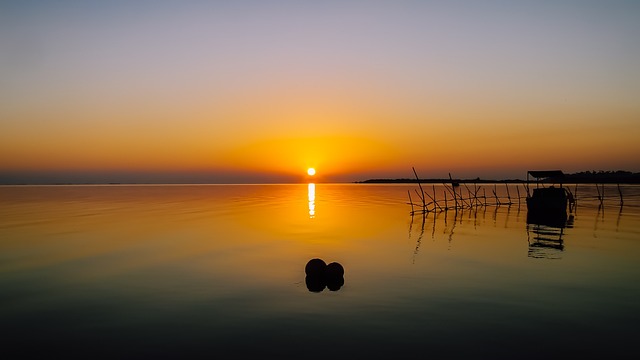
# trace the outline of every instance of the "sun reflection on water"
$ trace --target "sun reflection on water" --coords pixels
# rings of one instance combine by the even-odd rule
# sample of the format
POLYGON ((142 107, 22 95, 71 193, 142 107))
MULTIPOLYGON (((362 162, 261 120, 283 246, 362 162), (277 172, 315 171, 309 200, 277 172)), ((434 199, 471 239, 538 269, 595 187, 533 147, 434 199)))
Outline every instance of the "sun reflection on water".
POLYGON ((315 184, 313 183, 309 183, 308 186, 308 202, 309 214, 309 218, 314 218, 315 216, 315 184))

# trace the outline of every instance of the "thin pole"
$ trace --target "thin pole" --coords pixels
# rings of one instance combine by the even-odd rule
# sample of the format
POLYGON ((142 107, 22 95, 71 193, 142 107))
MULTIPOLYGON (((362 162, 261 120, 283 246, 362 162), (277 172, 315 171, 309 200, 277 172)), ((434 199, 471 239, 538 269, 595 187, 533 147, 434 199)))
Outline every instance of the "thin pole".
POLYGON ((422 197, 423 207, 425 210, 426 208, 426 202, 424 196, 424 192, 421 185, 420 180, 414 167, 412 167, 412 169, 416 177, 418 184, 419 187, 422 194, 421 199, 422 197))
POLYGON ((620 207, 622 207, 624 203, 623 200, 623 196, 620 186, 619 182, 617 185, 617 186, 620 198, 620 207))

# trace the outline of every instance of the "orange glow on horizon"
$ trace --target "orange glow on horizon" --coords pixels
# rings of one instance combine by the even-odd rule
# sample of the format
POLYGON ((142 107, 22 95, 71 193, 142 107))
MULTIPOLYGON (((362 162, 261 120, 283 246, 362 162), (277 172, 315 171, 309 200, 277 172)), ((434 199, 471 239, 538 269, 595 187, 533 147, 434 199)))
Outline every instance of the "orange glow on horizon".
POLYGON ((397 153, 391 146, 383 142, 359 136, 319 136, 315 137, 295 137, 263 139, 248 143, 222 155, 221 160, 224 164, 232 168, 256 171, 289 174, 299 174, 299 168, 306 168, 308 176, 318 176, 315 170, 320 167, 323 169, 323 176, 329 176, 363 171, 391 164, 397 153))
POLYGON ((545 4, 510 7, 509 12, 489 11, 494 5, 475 5, 462 12, 458 6, 416 1, 398 6, 391 1, 380 6, 295 4, 281 2, 262 11, 243 11, 218 1, 158 6, 142 23, 114 1, 103 7, 73 7, 73 11, 45 11, 56 5, 45 5, 34 13, 29 5, 14 13, 15 21, 0 22, 2 53, 0 61, 0 183, 41 181, 45 173, 60 175, 60 182, 79 180, 81 173, 100 173, 94 178, 117 182, 121 173, 149 174, 147 179, 161 173, 180 181, 195 173, 213 181, 264 182, 325 182, 412 176, 412 166, 423 176, 515 177, 533 168, 559 168, 565 171, 606 170, 640 171, 640 120, 637 40, 631 34, 640 24, 626 6, 583 6, 576 18, 575 7, 545 4), (438 31, 451 22, 459 24, 456 31, 438 31), (309 167, 320 171, 314 175, 304 174, 309 167), (545 52, 529 44, 545 44, 545 52), (615 39, 620 41, 587 41, 591 39, 615 39), (541 19, 539 13, 557 14, 541 19))

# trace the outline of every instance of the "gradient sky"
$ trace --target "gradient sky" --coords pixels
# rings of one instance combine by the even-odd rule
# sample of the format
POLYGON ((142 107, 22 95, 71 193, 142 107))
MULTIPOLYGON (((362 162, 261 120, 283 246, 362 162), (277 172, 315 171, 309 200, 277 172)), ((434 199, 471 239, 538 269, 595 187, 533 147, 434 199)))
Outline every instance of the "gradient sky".
POLYGON ((160 1, 1 1, 0 5, 0 182, 304 182, 307 167, 317 168, 317 181, 351 181, 385 177, 412 177, 412 166, 424 177, 524 178, 529 169, 560 169, 570 172, 589 170, 640 170, 640 1, 160 1))

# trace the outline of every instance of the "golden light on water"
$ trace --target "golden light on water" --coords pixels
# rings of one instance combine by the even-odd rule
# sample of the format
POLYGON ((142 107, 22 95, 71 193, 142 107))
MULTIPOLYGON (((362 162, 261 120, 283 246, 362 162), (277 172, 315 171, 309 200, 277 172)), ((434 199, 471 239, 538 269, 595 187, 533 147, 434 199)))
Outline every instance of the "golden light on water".
MULTIPOLYGON (((309 183, 308 186, 308 202, 309 214, 309 218, 314 218, 315 216, 315 184, 313 183, 309 183)), ((314 169, 310 169, 308 170, 312 170, 314 169)))
POLYGON ((307 173, 310 176, 314 176, 316 172, 317 171, 313 168, 308 168, 307 173))

